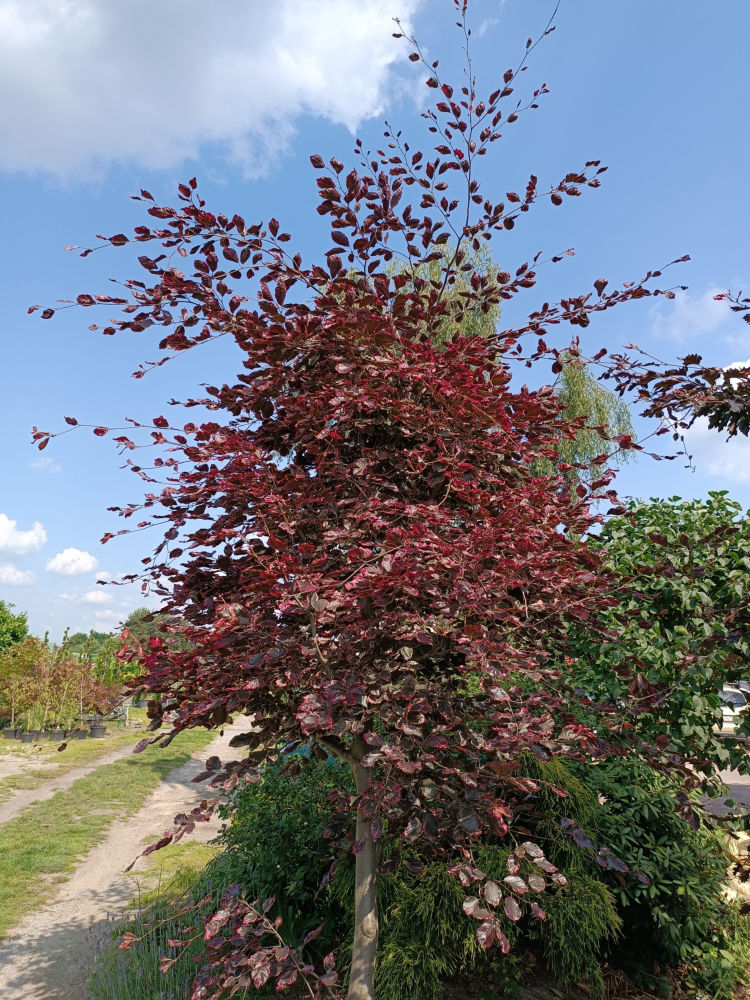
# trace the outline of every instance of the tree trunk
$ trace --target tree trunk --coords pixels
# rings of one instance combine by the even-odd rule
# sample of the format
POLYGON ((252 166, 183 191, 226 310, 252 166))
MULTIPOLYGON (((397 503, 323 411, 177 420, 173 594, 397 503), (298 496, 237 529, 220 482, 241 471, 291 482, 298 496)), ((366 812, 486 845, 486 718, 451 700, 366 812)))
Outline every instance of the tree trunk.
MULTIPOLYGON (((370 822, 358 811, 356 829, 356 841, 362 841, 364 845, 355 858, 355 913, 351 971, 347 1000, 374 1000, 374 983, 378 937, 377 884, 377 846, 371 835, 370 822)), ((357 763, 353 765, 358 796, 367 790, 369 783, 369 772, 357 763)), ((361 758, 366 748, 354 745, 353 753, 356 758, 361 758)))

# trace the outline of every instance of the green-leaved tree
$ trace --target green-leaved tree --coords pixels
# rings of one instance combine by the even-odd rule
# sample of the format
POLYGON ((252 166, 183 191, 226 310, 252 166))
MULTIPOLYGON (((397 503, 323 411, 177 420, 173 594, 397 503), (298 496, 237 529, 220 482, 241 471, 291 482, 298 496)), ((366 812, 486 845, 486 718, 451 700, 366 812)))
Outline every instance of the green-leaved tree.
POLYGON ((28 634, 27 614, 23 612, 15 613, 13 604, 0 601, 0 649, 3 649, 26 638, 28 634))

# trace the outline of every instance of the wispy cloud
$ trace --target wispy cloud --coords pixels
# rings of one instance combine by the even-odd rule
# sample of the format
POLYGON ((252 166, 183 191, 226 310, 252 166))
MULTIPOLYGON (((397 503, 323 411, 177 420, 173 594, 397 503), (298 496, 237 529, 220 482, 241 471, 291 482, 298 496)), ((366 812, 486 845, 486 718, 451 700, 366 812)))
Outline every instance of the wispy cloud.
POLYGON ((102 589, 97 589, 89 591, 82 595, 81 600, 86 603, 91 604, 109 604, 112 600, 112 596, 102 589))
POLYGON ((36 470, 52 475, 58 474, 62 471, 62 467, 58 462, 51 458, 47 457, 41 457, 30 462, 30 467, 36 470))
POLYGON ((9 518, 5 513, 0 513, 0 550, 20 555, 39 550, 47 541, 46 531, 40 522, 34 522, 31 528, 27 530, 20 530, 16 520, 9 518))
POLYGON ((731 320, 732 315, 725 302, 716 300, 715 296, 723 291, 717 287, 711 287, 699 294, 694 294, 689 291, 677 291, 673 300, 660 300, 650 311, 654 336, 678 343, 690 344, 707 334, 712 334, 723 324, 731 320))
POLYGON ((424 0, 277 0, 274 4, 231 2, 208 5, 202 0, 131 0, 127 3, 97 0, 0 0, 0 166, 8 170, 38 171, 73 177, 120 160, 162 169, 196 157, 202 146, 218 147, 249 173, 264 173, 300 114, 313 114, 353 129, 364 119, 382 113, 389 94, 393 65, 407 56, 407 48, 392 38, 394 15, 406 23, 424 0))
POLYGON ((739 435, 726 441, 725 435, 709 428, 707 419, 699 418, 685 436, 685 442, 697 471, 710 475, 723 483, 750 483, 750 439, 739 435))
POLYGON ((94 612, 94 618, 101 622, 110 623, 110 624, 121 621, 124 616, 120 613, 116 611, 108 609, 109 610, 98 610, 94 612))
POLYGON ((34 582, 35 576, 34 572, 21 570, 9 563, 0 564, 0 584, 8 586, 27 586, 34 582))

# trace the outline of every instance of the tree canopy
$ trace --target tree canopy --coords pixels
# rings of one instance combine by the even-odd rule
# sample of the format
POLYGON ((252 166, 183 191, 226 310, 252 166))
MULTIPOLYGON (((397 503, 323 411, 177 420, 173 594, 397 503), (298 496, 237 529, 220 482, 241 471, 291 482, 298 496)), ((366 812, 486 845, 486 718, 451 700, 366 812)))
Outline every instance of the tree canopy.
MULTIPOLYGON (((728 681, 746 678, 750 661, 750 635, 747 616, 750 605, 750 516, 724 492, 711 492, 706 500, 684 500, 674 497, 664 501, 632 502, 623 516, 610 519, 591 544, 600 552, 604 563, 620 580, 614 592, 619 598, 597 612, 598 626, 612 637, 601 643, 598 629, 576 629, 579 639, 574 645, 579 664, 578 679, 595 699, 607 698, 619 717, 625 709, 629 724, 649 740, 664 742, 666 748, 704 762, 709 775, 728 766, 747 767, 747 751, 740 743, 728 744, 713 734, 720 717, 719 688, 728 681)), ((750 736, 750 717, 738 733, 750 736)))
POLYGON ((0 651, 14 643, 21 642, 28 634, 27 614, 23 612, 14 613, 14 605, 0 600, 0 651))

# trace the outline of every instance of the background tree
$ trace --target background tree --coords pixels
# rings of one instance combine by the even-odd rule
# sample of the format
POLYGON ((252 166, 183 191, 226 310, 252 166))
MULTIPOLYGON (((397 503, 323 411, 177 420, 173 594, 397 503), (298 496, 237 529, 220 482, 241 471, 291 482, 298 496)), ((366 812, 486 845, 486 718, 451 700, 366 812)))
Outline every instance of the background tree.
POLYGON ((636 438, 629 407, 597 379, 576 350, 561 352, 560 361, 562 368, 555 384, 555 391, 567 421, 583 421, 583 427, 573 436, 561 435, 557 443, 558 462, 570 467, 566 473, 574 473, 577 480, 582 474, 597 477, 603 465, 609 465, 613 460, 619 463, 628 463, 633 456, 631 444, 636 438), (628 443, 626 447, 619 446, 617 439, 624 437, 628 443), (594 464, 602 454, 607 456, 606 461, 594 464))
POLYGON ((25 612, 13 613, 14 605, 0 600, 0 650, 4 649, 14 643, 20 642, 28 636, 27 616, 25 612))
MULTIPOLYGON (((624 515, 611 518, 590 545, 600 551, 604 565, 619 577, 618 600, 597 613, 598 623, 612 636, 607 642, 585 628, 578 629, 576 677, 595 699, 607 698, 618 715, 647 739, 702 763, 709 774, 731 765, 746 772, 750 763, 744 746, 719 739, 713 732, 722 717, 717 692, 725 682, 745 677, 750 661, 750 633, 745 620, 750 601, 750 519, 725 491, 711 492, 706 500, 670 500, 631 503, 624 515), (634 660, 638 669, 633 677, 630 668, 634 660), (615 705, 627 705, 626 714, 615 705)), ((738 735, 750 735, 750 717, 738 730, 738 735)))
MULTIPOLYGON (((120 685, 137 676, 140 671, 135 663, 125 662, 117 655, 122 645, 122 640, 120 634, 108 634, 91 630, 88 634, 80 632, 71 636, 65 635, 61 648, 64 655, 89 665, 95 679, 105 685, 120 685)), ((148 609, 143 608, 138 611, 148 615, 148 609)), ((142 623, 144 634, 148 625, 142 623)), ((140 619, 135 619, 136 627, 140 619)))
POLYGON ((18 714, 26 708, 31 695, 24 680, 33 673, 36 661, 40 654, 42 645, 38 639, 27 637, 0 649, 0 702, 4 712, 9 719, 11 728, 15 728, 18 714))
POLYGON ((143 606, 132 611, 120 630, 119 645, 124 652, 123 656, 118 657, 121 670, 130 670, 130 677, 138 676, 142 671, 137 666, 137 657, 145 656, 149 647, 149 640, 154 639, 171 646, 187 648, 179 629, 179 619, 168 613, 143 606), (135 660, 131 654, 137 655, 135 660))
POLYGON ((386 271, 394 279, 398 274, 399 280, 408 279, 402 288, 406 291, 423 291, 428 286, 445 297, 453 306, 448 315, 443 316, 431 330, 433 341, 439 345, 445 345, 459 336, 492 338, 497 335, 501 311, 499 302, 478 303, 470 285, 473 273, 493 280, 500 270, 494 261, 487 243, 480 243, 475 250, 472 245, 448 243, 440 246, 429 263, 408 261, 391 264, 386 271))

